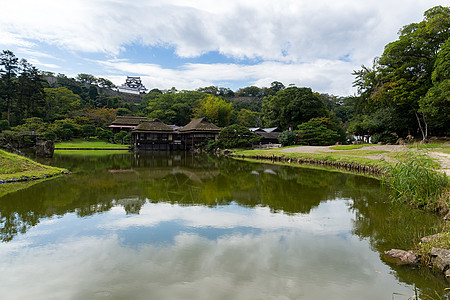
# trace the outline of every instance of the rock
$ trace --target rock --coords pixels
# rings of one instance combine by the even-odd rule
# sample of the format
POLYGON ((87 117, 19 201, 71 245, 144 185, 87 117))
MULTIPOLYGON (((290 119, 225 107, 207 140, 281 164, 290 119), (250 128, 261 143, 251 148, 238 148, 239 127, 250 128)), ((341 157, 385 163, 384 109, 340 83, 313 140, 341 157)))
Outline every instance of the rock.
POLYGON ((443 249, 439 248, 432 248, 431 253, 431 261, 434 267, 438 269, 442 272, 446 272, 450 267, 450 250, 443 249))
POLYGON ((54 150, 55 149, 53 141, 49 140, 45 141, 46 140, 38 140, 36 143, 36 156, 39 157, 50 158, 53 156, 54 150))
POLYGON ((433 241, 442 237, 442 234, 439 233, 434 235, 428 236, 424 236, 426 237, 421 238, 420 242, 423 243, 428 243, 433 241))
POLYGON ((413 253, 412 252, 398 249, 392 249, 388 251, 383 252, 387 255, 391 257, 399 259, 401 264, 417 264, 419 260, 417 256, 413 253))

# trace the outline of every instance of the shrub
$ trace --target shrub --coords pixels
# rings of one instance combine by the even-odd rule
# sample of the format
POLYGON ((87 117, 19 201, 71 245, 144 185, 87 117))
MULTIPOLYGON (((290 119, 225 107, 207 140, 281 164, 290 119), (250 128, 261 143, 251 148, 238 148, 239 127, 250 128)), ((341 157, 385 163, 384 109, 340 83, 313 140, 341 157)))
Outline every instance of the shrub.
POLYGON ((307 122, 299 125, 297 133, 298 133, 298 143, 305 145, 317 145, 321 146, 330 145, 336 144, 338 142, 345 143, 345 134, 341 128, 337 124, 333 122, 328 118, 313 118, 307 122))
POLYGON ((287 130, 285 131, 284 131, 280 134, 278 139, 280 143, 284 146, 294 145, 296 141, 296 136, 295 132, 287 130))
POLYGON ((9 123, 8 120, 0 120, 0 132, 4 130, 10 130, 11 128, 9 123))
POLYGON ((220 148, 244 148, 251 147, 255 143, 259 141, 262 137, 259 136, 253 133, 247 128, 241 125, 235 124, 225 127, 227 128, 222 129, 218 137, 218 141, 217 146, 220 146, 220 148))
POLYGON ((97 135, 99 139, 105 140, 107 141, 112 139, 114 135, 113 134, 110 130, 105 130, 101 128, 97 128, 96 135, 97 135))
POLYGON ((56 136, 57 137, 54 131, 50 130, 48 131, 46 131, 40 135, 40 139, 47 140, 52 140, 52 141, 56 140, 56 136))
POLYGON ((130 134, 125 131, 121 131, 113 136, 115 137, 113 138, 115 143, 125 144, 131 140, 131 134, 130 134))
POLYGON ((82 126, 82 133, 84 137, 90 137, 95 135, 96 131, 96 130, 95 126, 87 124, 82 126))
POLYGON ((387 132, 389 131, 385 131, 381 133, 376 133, 371 136, 371 143, 376 144, 380 143, 385 144, 394 144, 397 142, 398 138, 398 137, 395 133, 387 132))

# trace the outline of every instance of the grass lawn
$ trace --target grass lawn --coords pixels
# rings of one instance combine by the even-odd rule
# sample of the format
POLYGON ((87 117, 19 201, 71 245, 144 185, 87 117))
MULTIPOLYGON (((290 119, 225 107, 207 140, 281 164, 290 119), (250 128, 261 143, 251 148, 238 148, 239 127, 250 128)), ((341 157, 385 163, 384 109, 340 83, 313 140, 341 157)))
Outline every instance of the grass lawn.
POLYGON ((331 147, 330 148, 330 149, 335 150, 350 150, 359 149, 365 146, 374 146, 371 144, 361 144, 355 145, 351 144, 353 145, 339 145, 331 147))
POLYGON ((60 150, 56 149, 54 153, 60 155, 80 155, 82 156, 86 155, 93 156, 105 156, 115 154, 125 154, 130 152, 124 151, 125 150, 129 150, 126 148, 122 150, 94 150, 96 151, 90 150, 60 150))
POLYGON ((87 141, 83 139, 74 139, 72 140, 67 142, 63 142, 55 143, 55 149, 64 148, 93 148, 91 149, 99 148, 106 149, 104 148, 119 149, 124 149, 124 150, 128 149, 129 145, 116 144, 108 143, 103 140, 95 139, 91 139, 87 141))
POLYGON ((43 165, 25 157, 10 153, 0 150, 0 180, 25 179, 32 179, 45 178, 48 176, 53 176, 58 175, 67 170, 59 168, 43 165))

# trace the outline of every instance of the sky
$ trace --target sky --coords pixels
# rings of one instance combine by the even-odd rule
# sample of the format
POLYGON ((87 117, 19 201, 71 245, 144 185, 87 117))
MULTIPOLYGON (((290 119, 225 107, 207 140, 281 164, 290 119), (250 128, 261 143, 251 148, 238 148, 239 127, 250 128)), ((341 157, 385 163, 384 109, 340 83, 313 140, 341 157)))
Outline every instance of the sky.
POLYGON ((353 70, 359 69, 361 65, 372 66, 374 58, 381 55, 385 45, 397 39, 399 30, 402 26, 422 20, 424 11, 437 5, 448 6, 449 0, 205 0, 141 0, 137 1, 121 0, 20 0, 10 1, 2 0, 0 12, 0 50, 12 50, 17 57, 26 59, 40 70, 64 74, 71 78, 82 72, 107 79, 118 85, 123 84, 127 76, 140 76, 146 88, 191 90, 212 85, 236 90, 248 86, 269 87, 272 81, 280 81, 286 86, 293 84, 300 87, 309 87, 318 92, 342 96, 355 95, 353 70))

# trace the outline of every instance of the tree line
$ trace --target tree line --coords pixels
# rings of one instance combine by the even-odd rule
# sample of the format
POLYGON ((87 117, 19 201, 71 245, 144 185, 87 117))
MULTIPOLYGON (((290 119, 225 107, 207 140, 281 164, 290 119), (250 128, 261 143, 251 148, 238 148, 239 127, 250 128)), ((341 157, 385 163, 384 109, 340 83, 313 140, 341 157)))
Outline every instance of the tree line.
POLYGON ((338 142, 345 143, 350 135, 366 141, 389 143, 394 143, 400 138, 414 137, 425 140, 430 136, 448 136, 450 126, 450 74, 450 7, 437 6, 426 11, 422 22, 406 25, 400 30, 398 39, 386 46, 381 56, 374 59, 373 67, 363 66, 353 72, 357 94, 344 97, 318 93, 307 87, 299 87, 275 81, 268 87, 248 86, 233 92, 230 88, 212 86, 180 91, 175 88, 165 90, 153 89, 143 96, 138 104, 127 101, 121 95, 106 92, 116 88, 111 81, 88 74, 79 74, 74 78, 69 78, 63 74, 55 74, 38 70, 24 59, 19 59, 9 49, 0 53, 0 130, 7 132, 32 131, 51 139, 69 139, 75 136, 97 136, 105 138, 113 138, 106 128, 117 115, 144 116, 151 119, 157 118, 168 124, 185 125, 193 118, 206 117, 221 128, 235 124, 244 127, 278 127, 284 131, 281 138, 284 144, 330 144, 338 142))

